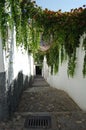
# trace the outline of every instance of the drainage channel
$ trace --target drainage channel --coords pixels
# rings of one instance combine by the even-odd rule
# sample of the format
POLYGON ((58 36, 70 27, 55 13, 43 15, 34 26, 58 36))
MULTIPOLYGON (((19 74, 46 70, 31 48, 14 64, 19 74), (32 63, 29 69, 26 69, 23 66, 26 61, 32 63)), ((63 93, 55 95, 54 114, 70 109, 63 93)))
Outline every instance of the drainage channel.
POLYGON ((53 125, 53 121, 54 123, 55 124, 55 122, 54 117, 53 119, 51 115, 42 115, 44 114, 40 115, 39 114, 37 115, 33 115, 35 114, 31 115, 28 115, 25 120, 24 125, 25 128, 29 130, 35 130, 33 129, 40 130, 54 130, 52 128, 54 127, 52 126, 56 126, 54 125, 53 125))
POLYGON ((38 129, 42 128, 43 129, 47 129, 51 128, 51 117, 49 116, 28 116, 25 121, 25 125, 24 123, 25 128, 33 128, 38 129))

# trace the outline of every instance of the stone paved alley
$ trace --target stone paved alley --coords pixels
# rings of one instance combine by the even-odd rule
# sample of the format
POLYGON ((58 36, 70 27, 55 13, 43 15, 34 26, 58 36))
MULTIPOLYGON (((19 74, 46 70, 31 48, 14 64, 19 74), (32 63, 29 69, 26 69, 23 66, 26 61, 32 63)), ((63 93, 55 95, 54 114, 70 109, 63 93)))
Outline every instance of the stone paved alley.
MULTIPOLYGON (((75 103, 64 91, 53 88, 48 85, 48 84, 42 77, 38 76, 39 77, 35 77, 32 86, 30 86, 24 91, 22 95, 21 100, 18 107, 16 112, 15 112, 13 117, 7 121, 3 122, 0 123, 0 130, 26 130, 25 126, 24 128, 24 123, 27 116, 29 115, 42 113, 48 113, 52 116, 50 117, 54 117, 54 119, 55 127, 53 123, 52 125, 54 126, 49 130, 86 130, 86 113, 81 110, 75 103)), ((29 130, 28 128, 27 130, 29 130)))

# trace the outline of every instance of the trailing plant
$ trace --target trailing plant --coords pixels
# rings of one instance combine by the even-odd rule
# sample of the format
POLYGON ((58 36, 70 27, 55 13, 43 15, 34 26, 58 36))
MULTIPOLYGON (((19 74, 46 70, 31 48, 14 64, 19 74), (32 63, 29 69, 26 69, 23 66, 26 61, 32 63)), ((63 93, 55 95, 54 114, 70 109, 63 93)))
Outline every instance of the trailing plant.
POLYGON ((46 55, 48 66, 51 66, 51 73, 54 73, 52 72, 57 73, 58 72, 59 66, 59 44, 57 43, 56 45, 55 42, 47 53, 46 51, 46 55))
POLYGON ((85 52, 84 60, 83 65, 83 75, 85 78, 86 74, 86 37, 83 42, 83 45, 85 52))
POLYGON ((35 63, 37 64, 41 64, 42 65, 44 57, 44 55, 41 51, 40 53, 38 52, 33 55, 35 63))
POLYGON ((7 40, 8 32, 8 23, 7 25, 8 19, 8 14, 6 12, 5 4, 5 0, 1 1, 0 2, 0 32, 2 39, 3 46, 4 48, 7 40))
MULTIPOLYGON (((69 12, 61 12, 61 10, 55 11, 57 12, 46 9, 44 10, 36 5, 35 1, 27 0, 2 0, 4 1, 0 1, 0 30, 3 42, 3 44, 4 46, 6 42, 8 37, 7 33, 8 31, 8 25, 11 30, 14 25, 16 29, 16 39, 17 45, 23 45, 25 49, 34 54, 34 55, 37 54, 37 57, 40 52, 39 50, 41 35, 42 35, 43 40, 47 46, 48 44, 51 46, 49 50, 45 52, 47 58, 47 62, 50 67, 51 65, 52 71, 53 73, 53 71, 56 73, 58 71, 60 63, 62 64, 64 60, 68 57, 68 75, 69 75, 73 76, 76 65, 76 50, 80 43, 79 40, 80 36, 84 33, 82 32, 86 32, 86 8, 85 4, 84 6, 77 9, 73 9, 69 12)), ((83 75, 86 75, 86 64, 85 60, 86 56, 85 54, 84 60, 83 71, 83 75)), ((43 55, 45 54, 40 54, 43 55)))
POLYGON ((73 77, 75 72, 76 62, 76 51, 74 54, 73 53, 71 57, 69 57, 68 64, 68 71, 67 69, 68 76, 69 76, 73 77))
POLYGON ((86 50, 85 53, 83 66, 83 75, 85 78, 86 74, 86 50))

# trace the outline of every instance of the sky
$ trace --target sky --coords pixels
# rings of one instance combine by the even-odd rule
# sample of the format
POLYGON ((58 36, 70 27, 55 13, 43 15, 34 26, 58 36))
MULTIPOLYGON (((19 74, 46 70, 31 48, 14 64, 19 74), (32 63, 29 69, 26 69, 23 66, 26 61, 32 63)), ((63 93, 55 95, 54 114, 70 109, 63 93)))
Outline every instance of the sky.
POLYGON ((63 12, 67 11, 68 12, 72 9, 78 8, 84 6, 82 5, 86 5, 86 0, 35 0, 37 5, 42 7, 42 9, 48 8, 49 10, 58 11, 60 8, 62 11, 63 12))

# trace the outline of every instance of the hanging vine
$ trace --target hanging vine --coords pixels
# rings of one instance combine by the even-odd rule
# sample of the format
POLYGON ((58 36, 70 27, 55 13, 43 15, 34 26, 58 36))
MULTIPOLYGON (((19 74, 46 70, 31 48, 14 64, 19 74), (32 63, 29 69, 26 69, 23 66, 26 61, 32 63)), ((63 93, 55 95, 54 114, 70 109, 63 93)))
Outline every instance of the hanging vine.
POLYGON ((83 42, 83 46, 85 51, 84 61, 83 66, 83 75, 85 78, 86 74, 86 37, 83 42))
POLYGON ((6 12, 5 4, 5 0, 1 1, 0 2, 0 31, 2 39, 3 47, 5 47, 7 39, 8 33, 8 27, 7 23, 8 19, 8 14, 6 12))
MULTIPOLYGON (((3 45, 4 47, 7 40, 8 34, 8 25, 10 29, 13 26, 15 26, 16 30, 16 39, 17 45, 23 45, 25 49, 34 54, 34 55, 37 54, 37 57, 40 52, 39 49, 41 36, 42 34, 42 40, 46 43, 44 44, 52 46, 50 48, 50 49, 42 54, 40 55, 46 55, 48 65, 52 67, 52 72, 58 73, 56 72, 58 71, 60 62, 63 63, 67 56, 68 62, 68 75, 74 76, 74 73, 76 65, 76 50, 80 43, 79 44, 79 39, 81 35, 85 32, 86 32, 86 8, 85 4, 84 6, 77 9, 73 9, 69 12, 63 12, 62 14, 61 10, 56 11, 51 11, 47 9, 43 10, 39 7, 36 5, 35 1, 27 0, 2 0, 4 1, 0 1, 0 30, 3 43, 3 45)), ((85 54, 83 68, 83 75, 86 75, 86 54, 85 54)), ((85 42, 84 44, 83 42, 84 49, 85 47, 85 52, 86 52, 85 42)))

